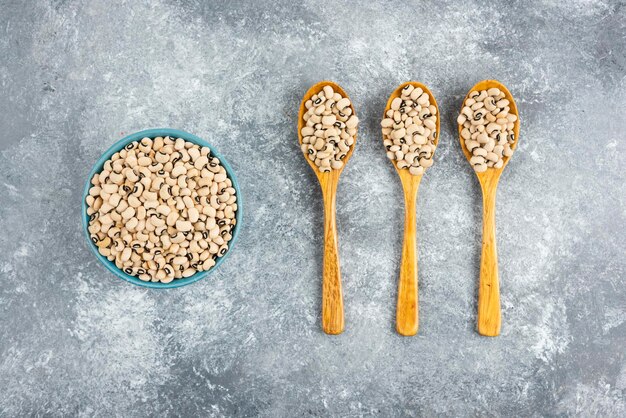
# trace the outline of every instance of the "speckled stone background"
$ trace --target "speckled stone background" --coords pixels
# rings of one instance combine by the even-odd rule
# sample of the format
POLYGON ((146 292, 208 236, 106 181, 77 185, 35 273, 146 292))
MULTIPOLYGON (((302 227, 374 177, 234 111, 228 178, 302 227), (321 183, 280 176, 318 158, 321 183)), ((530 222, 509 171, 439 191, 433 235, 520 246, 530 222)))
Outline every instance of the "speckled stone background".
POLYGON ((147 1, 1 1, 0 11, 0 415, 146 416, 150 415, 211 416, 625 416, 626 412, 626 117, 626 5, 623 1, 433 2, 147 1), (87 249, 80 223, 80 196, 92 163, 117 139, 136 130, 166 126, 182 129, 205 138, 227 157, 239 175, 245 204, 244 230, 230 258, 207 280, 173 291, 153 291, 127 284, 106 271, 87 249), (501 180, 496 208, 503 314, 502 336, 491 340, 474 332, 481 233, 479 186, 459 147, 454 121, 463 96, 474 83, 487 77, 502 80, 517 98, 522 124, 520 145, 501 180), (379 120, 389 92, 406 79, 422 81, 434 91, 442 112, 442 134, 434 165, 422 182, 418 203, 421 324, 419 337, 401 338, 393 330, 403 211, 399 182, 381 147, 379 120), (297 106, 307 87, 322 79, 334 79, 350 93, 362 122, 356 150, 340 182, 337 207, 345 302, 346 333, 331 338, 320 331, 322 204, 318 184, 296 145, 297 106))

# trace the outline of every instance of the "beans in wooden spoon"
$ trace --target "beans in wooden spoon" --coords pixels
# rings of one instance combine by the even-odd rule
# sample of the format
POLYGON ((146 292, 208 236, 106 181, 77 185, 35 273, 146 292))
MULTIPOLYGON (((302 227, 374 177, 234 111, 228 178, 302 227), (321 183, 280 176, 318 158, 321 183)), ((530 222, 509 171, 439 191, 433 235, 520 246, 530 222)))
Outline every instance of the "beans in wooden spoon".
POLYGON ((340 334, 344 328, 344 315, 335 208, 336 204, 336 194, 339 177, 353 153, 357 135, 358 121, 354 108, 346 92, 338 84, 328 81, 323 81, 314 85, 305 93, 300 108, 298 119, 298 134, 300 146, 307 161, 315 173, 321 186, 324 203, 324 246, 322 292, 322 329, 329 334, 340 334), (313 117, 315 123, 309 123, 313 117))
POLYGON ((496 192, 501 173, 509 161, 519 141, 519 117, 516 104, 509 90, 501 83, 495 80, 485 80, 476 84, 467 95, 458 120, 458 128, 461 147, 467 159, 475 170, 481 187, 483 198, 483 231, 479 288, 477 329, 481 335, 496 336, 500 334, 501 320, 498 269, 495 229, 496 192), (495 146, 501 146, 502 150, 496 149, 495 146), (475 103, 483 103, 482 106, 475 103))
POLYGON ((385 148, 402 182, 405 206, 404 237, 398 289, 398 296, 396 318, 396 329, 399 334, 407 336, 415 335, 418 330, 418 276, 416 242, 416 199, 419 186, 423 174, 433 163, 433 157, 438 141, 438 134, 440 125, 438 108, 434 96, 426 86, 417 82, 408 82, 399 86, 389 98, 381 124, 385 148))

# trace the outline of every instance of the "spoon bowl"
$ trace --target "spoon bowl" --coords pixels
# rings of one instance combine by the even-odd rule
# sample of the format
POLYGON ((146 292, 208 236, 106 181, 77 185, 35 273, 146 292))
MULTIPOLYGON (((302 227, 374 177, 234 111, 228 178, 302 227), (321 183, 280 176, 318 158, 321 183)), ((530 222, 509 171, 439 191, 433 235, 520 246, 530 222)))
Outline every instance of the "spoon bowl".
MULTIPOLYGON (((463 108, 465 102, 473 91, 487 90, 491 88, 497 88, 505 94, 505 98, 509 101, 510 113, 518 116, 517 120, 514 123, 514 128, 515 140, 511 147, 514 152, 519 141, 519 116, 517 107, 513 97, 509 90, 500 82, 496 80, 483 80, 472 87, 465 97, 461 109, 463 108)), ((499 177, 513 155, 509 157, 503 156, 503 166, 499 168, 492 167, 484 172, 475 172, 481 182, 486 179, 497 175, 499 177)), ((460 123, 458 126, 458 132, 462 150, 468 162, 471 159, 472 155, 467 148, 461 134, 463 127, 460 123)))
MULTIPOLYGON (((491 167, 483 172, 475 172, 481 187, 483 199, 483 231, 479 285, 477 323, 477 329, 480 334, 486 336, 498 336, 501 328, 501 318, 497 252, 495 235, 496 191, 501 174, 512 156, 503 156, 503 165, 499 168, 491 167)), ((510 113, 516 115, 517 119, 514 123, 514 143, 509 145, 514 152, 519 141, 519 116, 516 104, 510 91, 501 83, 495 80, 483 80, 472 87, 463 101, 462 110, 466 100, 473 91, 487 90, 494 87, 502 91, 509 102, 510 113)), ((459 123, 458 128, 461 147, 466 158, 469 162, 472 156, 466 146, 461 134, 463 127, 459 123)))
MULTIPOLYGON (((413 81, 409 81, 401 84, 394 91, 390 96, 386 104, 385 110, 383 115, 383 119, 387 117, 386 115, 387 111, 391 108, 391 104, 394 99, 400 97, 402 91, 407 85, 411 85, 415 88, 420 88, 429 95, 431 105, 434 105, 437 110, 436 129, 436 134, 434 138, 434 143, 437 147, 439 141, 440 125, 439 108, 434 96, 430 90, 424 84, 417 82, 413 81)), ((395 168, 399 175, 403 176, 405 173, 409 175, 408 170, 398 168, 396 160, 390 160, 395 168)), ((412 177, 422 177, 423 173, 422 175, 414 176, 412 177)))
MULTIPOLYGON (((403 189, 405 208, 404 232, 402 256, 399 278, 396 317, 396 329, 399 334, 406 336, 416 335, 419 327, 418 312, 418 275, 416 241, 416 199, 419 187, 423 174, 417 175, 411 174, 407 168, 399 168, 396 160, 391 161, 401 181, 403 189)), ((434 136, 435 152, 439 137, 440 129, 440 118, 438 105, 431 91, 422 83, 411 81, 400 85, 390 96, 383 115, 383 119, 387 117, 387 112, 391 107, 392 101, 396 98, 401 96, 401 92, 407 85, 411 85, 415 88, 420 88, 429 95, 430 104, 434 105, 437 110, 436 115, 436 131, 434 136)))
MULTIPOLYGON (((328 334, 340 334, 344 329, 344 313, 337 234, 336 217, 336 194, 339 178, 353 152, 356 145, 357 134, 353 137, 355 141, 350 147, 343 161, 343 166, 338 169, 333 169, 329 172, 321 172, 317 166, 303 153, 304 158, 313 170, 317 177, 321 188, 324 202, 324 246, 322 292, 322 329, 328 334)), ((298 136, 299 144, 302 145, 303 139, 301 132, 305 124, 303 117, 307 110, 305 104, 312 96, 320 92, 324 86, 331 86, 334 91, 349 99, 347 93, 336 83, 329 81, 322 81, 312 86, 305 94, 301 103, 298 118, 298 136)), ((350 99, 350 107, 353 115, 357 115, 350 99)))
MULTIPOLYGON (((311 97, 318 93, 327 85, 332 87, 334 92, 341 94, 345 98, 349 98, 349 97, 342 87, 331 81, 323 81, 315 84, 305 93, 300 105, 298 119, 298 140, 300 145, 302 145, 303 139, 301 132, 306 123, 303 118, 304 115, 307 111, 305 104, 311 97)), ((330 177, 333 173, 338 177, 346 166, 348 161, 352 155, 356 144, 357 136, 355 134, 355 144, 352 145, 343 160, 344 166, 337 170, 332 170, 329 172, 321 172, 317 166, 308 157, 306 160, 313 170, 318 178, 323 177, 330 177)), ((352 115, 356 113, 351 100, 350 99, 350 107, 352 111, 352 115)))

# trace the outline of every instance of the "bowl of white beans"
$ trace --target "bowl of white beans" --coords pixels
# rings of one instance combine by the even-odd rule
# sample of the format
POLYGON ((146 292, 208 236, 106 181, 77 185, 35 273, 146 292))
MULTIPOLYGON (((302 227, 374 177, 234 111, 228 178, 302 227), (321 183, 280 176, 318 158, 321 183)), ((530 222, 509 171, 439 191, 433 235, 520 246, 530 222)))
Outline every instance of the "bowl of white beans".
POLYGON ((136 285, 152 288, 174 288, 193 283, 207 276, 221 264, 232 250, 241 227, 242 213, 241 193, 234 171, 225 159, 209 144, 201 138, 180 130, 163 128, 145 130, 129 135, 115 143, 98 160, 89 174, 82 198, 82 222, 89 248, 106 268, 118 277, 136 285))

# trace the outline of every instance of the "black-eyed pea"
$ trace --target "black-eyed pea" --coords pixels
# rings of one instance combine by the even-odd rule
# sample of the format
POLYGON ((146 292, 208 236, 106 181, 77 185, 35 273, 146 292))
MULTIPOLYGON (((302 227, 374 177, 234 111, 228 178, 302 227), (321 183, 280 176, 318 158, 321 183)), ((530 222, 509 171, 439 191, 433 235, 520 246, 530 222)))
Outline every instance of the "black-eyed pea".
POLYGON ((410 166, 408 169, 410 174, 413 175, 422 175, 424 172, 424 170, 422 166, 410 166))
POLYGON ((131 257, 132 253, 132 249, 127 247, 123 249, 123 250, 121 253, 120 260, 123 262, 129 261, 131 257))
POLYGON ((182 211, 184 208, 185 210, 185 204, 181 197, 176 197, 175 200, 175 209, 179 211, 182 211))
POLYGON ((508 114, 507 113, 506 118, 508 121, 509 122, 513 122, 513 123, 517 121, 517 116, 514 114, 508 114))
POLYGON ((208 249, 209 253, 213 255, 216 254, 219 250, 219 246, 213 242, 209 240, 208 245, 209 243, 208 249))
POLYGON ((486 157, 488 151, 481 147, 476 147, 472 152, 474 156, 486 157))
POLYGON ((109 180, 114 184, 119 186, 120 185, 124 182, 124 176, 121 174, 116 172, 112 172, 109 176, 109 180))
POLYGON ((402 159, 400 160, 396 160, 396 164, 398 168, 402 169, 410 167, 406 160, 402 159))
POLYGON ((211 193, 211 188, 210 186, 206 186, 201 188, 197 191, 197 194, 202 197, 204 196, 208 196, 213 193, 211 193))
MULTIPOLYGON (((143 231, 145 228, 146 230, 146 220, 144 219, 140 220, 139 220, 135 228, 135 231, 143 231)), ((128 223, 127 224, 128 226, 128 223)))
POLYGON ((134 217, 136 212, 135 210, 136 209, 131 206, 124 210, 121 215, 123 220, 128 220, 133 217, 134 217))
POLYGON ((423 90, 419 87, 412 89, 411 92, 409 94, 409 98, 413 101, 417 101, 418 98, 422 96, 423 92, 423 90))
MULTIPOLYGON (((115 211, 113 211, 109 214, 114 223, 105 226, 108 228, 121 221, 122 219, 122 215, 115 211)), ((104 230, 103 228, 103 232, 105 232, 104 230)))
MULTIPOLYGON (((216 174, 215 173, 214 180, 216 182, 221 182, 225 181, 227 177, 225 173, 221 172, 220 172, 216 174)), ((325 144, 322 144, 322 147, 318 148, 321 149, 323 146, 325 144)), ((323 143, 323 140, 322 141, 323 143)))
POLYGON ((484 107, 484 102, 476 102, 470 106, 470 109, 475 112, 476 111, 484 107))
POLYGON ((155 229, 155 232, 150 232, 150 234, 148 236, 148 241, 153 244, 158 244, 162 241, 159 238, 159 236, 158 231, 157 233, 155 229))
POLYGON ((192 207, 188 208, 187 211, 188 218, 190 222, 195 223, 197 222, 199 218, 199 214, 196 208, 192 205, 192 207))
POLYGON ((157 215, 153 215, 149 217, 149 221, 151 225, 155 227, 155 228, 151 228, 153 232, 156 228, 156 227, 161 227, 165 225, 165 220, 160 217, 157 215))
POLYGON ((149 282, 151 279, 151 277, 149 273, 142 273, 144 274, 139 274, 138 277, 141 280, 145 282, 149 282))
POLYGON ((470 160, 470 164, 473 166, 474 166, 486 163, 485 162, 485 158, 482 156, 474 155, 470 160))
POLYGON ((182 199, 186 209, 193 207, 194 207, 194 202, 192 198, 188 195, 184 195, 186 196, 182 196, 182 199))
POLYGON ((210 206, 204 205, 202 209, 202 214, 207 216, 207 220, 206 220, 208 223, 208 219, 213 218, 214 218, 216 214, 216 210, 210 206))
MULTIPOLYGON (((106 183, 100 186, 100 196, 104 195, 103 194, 102 192, 106 193, 110 195, 117 192, 118 190, 118 184, 106 183)), ((94 187, 91 189, 95 189, 95 185, 94 187)))
POLYGON ((431 158, 420 158, 419 161, 419 165, 423 167, 425 169, 431 167, 433 163, 433 159, 431 158))
POLYGON ((121 232, 120 228, 113 226, 107 231, 107 235, 112 238, 119 238, 120 236, 120 232, 121 232))
POLYGON ((228 245, 226 244, 222 244, 224 245, 221 245, 219 250, 217 254, 219 256, 217 257, 222 257, 226 254, 228 250, 228 245))
POLYGON ((212 259, 214 258, 206 258, 208 259, 204 260, 202 266, 205 271, 206 271, 212 268, 215 264, 215 260, 212 259))
POLYGON ((497 154, 492 152, 488 152, 486 156, 485 157, 486 160, 491 161, 495 163, 496 162, 500 159, 497 154))
POLYGON ((96 222, 92 222, 88 227, 88 230, 92 236, 93 235, 96 234, 101 231, 101 225, 99 222, 95 221, 96 222))
POLYGON ((188 187, 186 188, 181 188, 176 184, 172 186, 170 192, 172 196, 190 196, 192 192, 191 191, 188 187))
POLYGON ((145 228, 146 233, 148 232, 152 232, 156 230, 157 226, 152 223, 152 218, 160 216, 153 209, 147 211, 147 216, 145 220, 143 220, 145 223, 145 228))
POLYGON ((466 140, 465 143, 466 147, 470 153, 476 148, 480 146, 480 144, 476 141, 470 140, 466 140))
POLYGON ((192 223, 188 221, 179 220, 177 221, 176 222, 176 229, 183 232, 187 232, 192 230, 193 228, 192 223))
POLYGON ((433 120, 429 118, 424 120, 424 126, 431 130, 431 131, 435 129, 436 128, 436 124, 433 120))
MULTIPOLYGON (((195 161, 193 165, 197 171, 202 169, 208 164, 209 160, 207 156, 199 156, 195 161)), ((191 178, 198 174, 190 174, 191 178)))
POLYGON ((213 238, 213 242, 217 244, 219 246, 223 245, 225 243, 224 238, 220 235, 216 236, 218 237, 213 238))
POLYGON ((198 186, 202 187, 209 186, 213 183, 213 177, 216 175, 214 174, 212 172, 210 177, 201 177, 198 181, 198 186))
POLYGON ((487 133, 489 134, 496 130, 499 131, 503 128, 498 124, 496 123, 491 122, 493 123, 489 123, 485 128, 487 133))
POLYGON ((114 222, 110 214, 106 214, 104 215, 103 215, 98 218, 101 225, 113 224, 114 222))
POLYGON ((503 100, 499 100, 496 104, 497 107, 503 109, 508 107, 509 103, 510 102, 506 99, 501 99, 503 100))
MULTIPOLYGON (((226 218, 234 218, 235 216, 235 212, 232 207, 233 206, 227 206, 224 210, 224 214, 226 218)), ((331 167, 334 169, 338 169, 342 168, 336 164, 339 163, 344 164, 340 161, 333 160, 331 163, 331 167)))
POLYGON ((164 200, 165 200, 169 199, 172 195, 171 191, 172 187, 172 186, 166 184, 161 187, 159 191, 159 197, 164 200))
POLYGON ((418 134, 417 134, 413 136, 413 140, 415 144, 419 145, 423 145, 427 144, 428 140, 427 136, 418 134))
POLYGON ((109 198, 108 202, 112 207, 116 207, 118 206, 120 202, 122 197, 120 194, 116 193, 113 193, 109 198))
MULTIPOLYGON (((200 148, 196 146, 189 148, 187 151, 189 155, 191 160, 189 161, 194 161, 202 155, 201 152, 200 148)), ((204 154, 205 156, 207 155, 205 154, 204 154)))
POLYGON ((490 139, 488 135, 484 132, 477 134, 476 140, 481 144, 485 144, 490 141, 490 139))
POLYGON ((105 237, 98 241, 98 242, 96 245, 99 247, 109 247, 107 246, 111 245, 111 238, 107 236, 105 236, 105 237))
POLYGON ((126 223, 126 227, 130 230, 134 230, 137 228, 139 221, 137 218, 130 218, 126 223))
MULTIPOLYGON (((219 210, 220 206, 220 203, 216 195, 212 195, 209 199, 211 207, 212 207, 217 210, 219 210)), ((321 166, 321 161, 320 164, 321 166)))
POLYGON ((502 109, 498 108, 491 113, 493 113, 495 114, 497 118, 505 118, 509 113, 510 109, 507 107, 506 107, 502 109))
POLYGON ((487 164, 483 162, 482 164, 477 164, 473 167, 476 173, 477 172, 484 172, 488 169, 488 165, 487 164))
POLYGON ((148 241, 150 237, 149 233, 145 233, 148 231, 140 231, 142 232, 137 232, 135 236, 136 237, 138 241, 144 242, 148 241))
POLYGON ((162 281, 166 279, 167 275, 167 274, 163 269, 159 269, 156 273, 155 277, 158 281, 162 281))
POLYGON ((98 247, 98 251, 101 255, 105 257, 109 257, 111 254, 111 252, 109 248, 107 247, 101 246, 103 247, 98 247))
POLYGON ((158 204, 160 205, 156 206, 156 212, 166 217, 170 214, 172 210, 168 205, 164 204, 158 204))
MULTIPOLYGON (((152 178, 150 184, 149 189, 154 192, 157 192, 164 186, 165 180, 163 177, 157 177, 153 179, 152 178)), ((148 187, 147 185, 144 186, 148 187)))
POLYGON ((495 146, 496 142, 492 139, 490 139, 487 143, 483 144, 483 148, 488 152, 492 152, 495 146))

